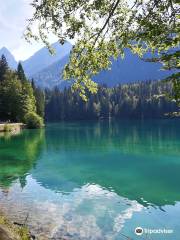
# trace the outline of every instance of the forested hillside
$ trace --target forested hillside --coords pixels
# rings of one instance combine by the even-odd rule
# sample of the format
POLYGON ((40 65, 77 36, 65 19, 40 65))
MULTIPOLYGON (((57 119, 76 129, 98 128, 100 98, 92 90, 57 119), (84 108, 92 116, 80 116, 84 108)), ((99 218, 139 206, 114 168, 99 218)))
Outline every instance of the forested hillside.
POLYGON ((140 82, 129 84, 120 85, 109 89, 107 86, 99 86, 97 94, 88 94, 88 101, 84 102, 77 91, 73 92, 70 87, 63 90, 61 90, 57 86, 53 90, 49 89, 43 90, 36 86, 34 80, 29 81, 26 77, 22 66, 20 62, 16 71, 9 68, 6 58, 3 55, 0 60, 0 121, 22 122, 27 124, 31 127, 38 127, 42 126, 44 116, 46 121, 50 122, 66 120, 81 120, 114 118, 121 119, 125 118, 134 119, 138 118, 142 119, 147 118, 165 118, 170 113, 179 111, 178 107, 175 101, 171 100, 168 95, 172 95, 172 84, 161 81, 152 81, 140 82))
POLYGON ((77 92, 72 92, 71 89, 65 89, 64 91, 60 91, 57 87, 52 91, 46 89, 46 120, 49 121, 74 120, 91 119, 105 119, 111 117, 119 119, 127 118, 130 119, 159 118, 163 118, 167 117, 167 114, 178 111, 177 104, 166 95, 171 94, 172 88, 171 83, 165 83, 162 81, 149 81, 147 82, 143 82, 131 84, 120 85, 117 87, 111 88, 99 86, 98 93, 94 95, 90 94, 88 95, 89 100, 86 102, 83 101, 77 92))
POLYGON ((8 65, 7 61, 4 55, 0 59, 0 122, 19 122, 26 123, 30 128, 39 127, 43 126, 44 108, 44 93, 40 89, 36 88, 34 84, 31 84, 26 77, 21 63, 19 63, 17 70, 11 70, 8 65))

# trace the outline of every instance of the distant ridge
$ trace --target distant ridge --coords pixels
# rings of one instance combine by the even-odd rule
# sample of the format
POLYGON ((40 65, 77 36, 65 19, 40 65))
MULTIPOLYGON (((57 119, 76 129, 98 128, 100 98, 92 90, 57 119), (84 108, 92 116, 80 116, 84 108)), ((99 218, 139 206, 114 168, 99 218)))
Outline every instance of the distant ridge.
MULTIPOLYGON (((54 48, 56 52, 56 55, 52 56, 47 48, 44 47, 38 51, 32 56, 28 59, 22 62, 25 72, 29 79, 34 79, 37 85, 43 88, 52 88, 56 86, 62 89, 71 85, 71 82, 63 80, 62 75, 62 71, 64 67, 68 62, 69 57, 72 47, 71 43, 67 42, 63 45, 61 45, 57 42, 52 44, 52 48, 54 48)), ((163 79, 172 74, 172 71, 167 71, 161 70, 162 65, 159 63, 146 62, 140 59, 137 55, 133 54, 130 50, 126 49, 125 52, 125 58, 121 60, 120 56, 117 60, 112 60, 112 65, 109 71, 105 70, 101 72, 96 76, 93 77, 94 81, 100 84, 106 84, 109 88, 120 84, 137 82, 142 81, 155 80, 159 80, 163 79)), ((0 51, 0 55, 4 54, 6 57, 10 67, 14 69, 17 68, 17 63, 13 56, 7 48, 3 47, 0 51)), ((148 52, 147 57, 151 56, 148 52)))
MULTIPOLYGON (((105 84, 110 87, 112 87, 121 83, 123 84, 126 83, 131 83, 144 81, 155 80, 161 80, 169 76, 173 71, 166 70, 162 70, 162 64, 160 63, 146 62, 139 58, 138 54, 133 54, 129 49, 125 49, 125 55, 124 59, 118 58, 117 60, 113 60, 112 63, 111 69, 110 71, 106 70, 103 71, 94 78, 96 82, 105 84)), ((151 58, 152 54, 151 56, 150 52, 144 55, 145 58, 151 58)))
POLYGON ((10 68, 15 69, 17 68, 17 63, 14 57, 9 50, 5 47, 4 47, 0 49, 0 58, 3 54, 6 58, 10 68))

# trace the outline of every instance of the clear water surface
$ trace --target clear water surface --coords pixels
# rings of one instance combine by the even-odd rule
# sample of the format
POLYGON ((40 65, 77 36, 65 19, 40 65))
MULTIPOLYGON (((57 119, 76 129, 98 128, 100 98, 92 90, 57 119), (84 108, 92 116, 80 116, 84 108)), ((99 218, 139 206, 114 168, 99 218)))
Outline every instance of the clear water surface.
POLYGON ((24 130, 21 134, 11 137, 7 135, 0 137, 0 211, 8 215, 11 220, 20 223, 26 223, 34 234, 40 239, 106 240, 137 239, 180 240, 180 122, 176 120, 162 120, 160 121, 119 121, 62 123, 47 125, 46 129, 38 130, 24 130), (137 236, 134 232, 135 228, 140 227, 150 229, 162 229, 173 230, 173 233, 165 234, 156 234, 137 236))

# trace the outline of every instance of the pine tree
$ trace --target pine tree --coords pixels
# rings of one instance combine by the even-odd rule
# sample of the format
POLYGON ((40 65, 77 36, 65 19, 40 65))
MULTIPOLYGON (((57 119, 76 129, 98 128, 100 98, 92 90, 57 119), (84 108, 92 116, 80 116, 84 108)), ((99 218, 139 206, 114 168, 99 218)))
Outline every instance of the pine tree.
POLYGON ((44 118, 45 104, 45 98, 44 91, 39 88, 36 88, 34 92, 34 95, 36 100, 36 104, 37 114, 43 118, 44 118))
POLYGON ((21 83, 17 77, 16 73, 10 70, 8 70, 5 75, 4 77, 4 81, 1 83, 0 90, 0 119, 5 121, 9 120, 14 122, 22 120, 20 115, 21 111, 20 99, 21 97, 22 87, 21 83))
POLYGON ((36 106, 36 100, 34 90, 31 84, 26 77, 21 63, 19 63, 17 71, 13 71, 8 68, 8 65, 5 57, 3 55, 0 61, 0 120, 6 121, 19 122, 19 121, 27 124, 28 127, 35 128, 41 127, 43 124, 43 119, 37 113, 37 107, 38 105, 38 111, 43 117, 44 97, 43 93, 40 89, 36 91, 38 102, 36 106))
POLYGON ((21 99, 20 103, 21 105, 21 117, 22 121, 26 121, 25 120, 26 113, 27 114, 31 112, 36 112, 36 102, 32 87, 31 86, 30 82, 26 81, 25 80, 22 84, 22 88, 21 99))
POLYGON ((22 82, 28 81, 27 80, 27 79, 25 75, 24 70, 22 66, 21 62, 18 63, 17 71, 18 77, 21 81, 22 82))
POLYGON ((44 118, 45 112, 45 94, 43 90, 42 90, 38 87, 36 87, 34 80, 35 79, 32 79, 31 84, 35 98, 36 102, 36 106, 37 114, 43 118, 44 118))
POLYGON ((36 87, 35 84, 33 77, 31 81, 31 85, 33 89, 34 91, 36 87))
POLYGON ((35 112, 36 114, 36 100, 35 98, 33 89, 31 84, 27 79, 22 66, 21 62, 19 62, 17 70, 17 74, 18 78, 20 81, 22 85, 21 100, 20 99, 21 109, 21 121, 25 121, 25 117, 28 113, 32 113, 35 112))
POLYGON ((0 61, 0 81, 1 83, 4 79, 4 77, 9 67, 8 68, 8 64, 5 56, 3 55, 2 54, 0 61))

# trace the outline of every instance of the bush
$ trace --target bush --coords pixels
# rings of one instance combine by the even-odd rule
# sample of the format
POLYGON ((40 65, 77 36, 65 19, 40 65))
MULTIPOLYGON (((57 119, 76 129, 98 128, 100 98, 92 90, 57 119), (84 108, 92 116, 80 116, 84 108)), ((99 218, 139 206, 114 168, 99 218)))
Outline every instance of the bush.
POLYGON ((33 112, 26 114, 25 119, 25 124, 27 124, 27 127, 31 129, 39 128, 43 127, 44 123, 43 125, 43 120, 39 115, 34 112, 33 112))

